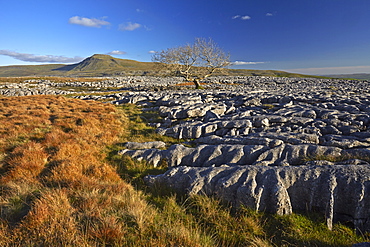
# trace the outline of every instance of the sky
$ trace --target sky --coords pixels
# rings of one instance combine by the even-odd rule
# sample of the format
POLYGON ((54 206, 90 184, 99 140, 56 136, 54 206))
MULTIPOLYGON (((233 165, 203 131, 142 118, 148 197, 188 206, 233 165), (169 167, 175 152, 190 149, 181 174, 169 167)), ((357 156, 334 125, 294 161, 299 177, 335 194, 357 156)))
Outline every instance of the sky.
POLYGON ((221 49, 230 54, 231 68, 240 69, 268 69, 316 75, 358 73, 370 73, 370 0, 183 0, 16 0, 0 0, 0 66, 15 65, 28 65, 54 63, 76 63, 94 54, 108 54, 118 58, 149 62, 154 52, 191 43, 197 38, 211 38, 221 49))

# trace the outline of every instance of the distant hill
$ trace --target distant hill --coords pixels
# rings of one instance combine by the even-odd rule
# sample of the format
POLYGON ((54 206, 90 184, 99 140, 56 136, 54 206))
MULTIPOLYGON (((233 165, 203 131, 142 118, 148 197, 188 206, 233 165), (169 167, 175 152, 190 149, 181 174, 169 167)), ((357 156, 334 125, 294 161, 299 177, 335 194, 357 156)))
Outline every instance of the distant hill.
POLYGON ((326 75, 324 76, 335 78, 351 79, 366 80, 370 80, 370 73, 359 73, 355 74, 347 74, 331 75, 326 75))
MULTIPOLYGON (((129 75, 165 75, 164 71, 160 71, 156 64, 152 62, 141 62, 133 60, 115 58, 108 55, 96 54, 78 63, 69 65, 59 64, 35 65, 2 66, 0 66, 0 77, 36 76, 63 76, 86 77, 112 76, 129 75)), ((262 76, 285 77, 314 77, 318 78, 318 76, 314 76, 288 73, 289 72, 270 70, 257 70, 235 69, 225 69, 217 75, 254 76, 262 76)))
POLYGON ((30 76, 106 76, 122 74, 143 74, 155 71, 155 64, 150 62, 139 62, 134 60, 120 59, 107 55, 96 54, 78 63, 69 65, 59 64, 33 65, 0 66, 0 76, 3 77, 30 76))

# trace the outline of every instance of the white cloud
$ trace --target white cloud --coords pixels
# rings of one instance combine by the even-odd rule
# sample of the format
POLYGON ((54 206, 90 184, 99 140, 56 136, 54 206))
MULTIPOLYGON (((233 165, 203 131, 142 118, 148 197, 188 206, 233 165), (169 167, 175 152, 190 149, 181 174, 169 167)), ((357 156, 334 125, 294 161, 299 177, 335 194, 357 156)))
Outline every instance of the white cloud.
POLYGON ((152 50, 147 53, 151 54, 155 54, 157 52, 153 50, 152 50))
POLYGON ((88 27, 94 27, 99 28, 102 26, 106 26, 110 25, 110 23, 102 19, 90 18, 88 18, 76 16, 69 18, 69 23, 71 24, 80 25, 88 27))
POLYGON ((247 16, 242 16, 241 19, 243 20, 247 20, 251 19, 251 17, 246 15, 247 16))
POLYGON ((251 62, 239 61, 235 61, 230 64, 234 65, 238 65, 236 66, 241 65, 249 65, 258 64, 262 64, 266 62, 251 62))
POLYGON ((126 22, 128 23, 122 24, 119 25, 119 30, 124 31, 132 31, 141 27, 142 25, 138 23, 126 22))
POLYGON ((233 19, 237 19, 246 20, 250 20, 251 18, 251 17, 247 15, 243 16, 239 15, 236 15, 231 18, 233 19))
POLYGON ((0 50, 0 55, 3 55, 8 56, 14 58, 18 60, 29 62, 53 63, 72 63, 80 61, 84 59, 82 57, 78 57, 76 56, 72 58, 62 56, 46 55, 37 55, 24 53, 20 53, 12 51, 6 50, 0 50))
POLYGON ((110 52, 107 54, 114 55, 122 55, 126 54, 126 52, 117 50, 115 50, 110 52))
POLYGON ((273 14, 271 13, 266 13, 266 16, 273 16, 273 14))

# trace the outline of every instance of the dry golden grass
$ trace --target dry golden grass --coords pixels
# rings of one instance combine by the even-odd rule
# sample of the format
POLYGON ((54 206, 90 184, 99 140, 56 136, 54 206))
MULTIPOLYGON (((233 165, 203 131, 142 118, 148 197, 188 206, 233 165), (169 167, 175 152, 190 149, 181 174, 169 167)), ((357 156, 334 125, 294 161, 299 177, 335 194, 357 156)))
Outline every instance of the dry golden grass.
POLYGON ((19 97, 0 98, 0 246, 180 246, 210 246, 208 237, 202 237, 202 231, 196 228, 188 229, 180 222, 173 222, 171 226, 160 216, 160 212, 146 201, 144 195, 122 179, 114 167, 106 162, 107 146, 117 142, 124 133, 129 121, 112 105, 53 96, 29 96, 19 97))
MULTIPOLYGON (((106 212, 112 209, 112 203, 103 201, 119 197, 123 197, 129 193, 131 197, 140 199, 140 194, 134 195, 134 189, 122 180, 116 172, 114 168, 106 163, 104 151, 105 147, 118 139, 123 130, 120 118, 113 106, 97 103, 52 96, 32 96, 28 97, 12 97, 0 99, 0 137, 2 141, 0 145, 0 150, 2 154, 0 183, 1 189, 1 196, 0 205, 1 209, 0 239, 7 239, 0 244, 13 245, 39 245, 50 246, 57 243, 63 246, 89 245, 91 239, 101 238, 106 242, 114 242, 121 233, 122 224, 111 229, 115 219, 106 212), (100 210, 94 210, 95 220, 85 218, 87 211, 79 203, 89 198, 89 207, 95 207, 100 210)), ((140 203, 132 202, 136 205, 131 208, 136 208, 140 203)))

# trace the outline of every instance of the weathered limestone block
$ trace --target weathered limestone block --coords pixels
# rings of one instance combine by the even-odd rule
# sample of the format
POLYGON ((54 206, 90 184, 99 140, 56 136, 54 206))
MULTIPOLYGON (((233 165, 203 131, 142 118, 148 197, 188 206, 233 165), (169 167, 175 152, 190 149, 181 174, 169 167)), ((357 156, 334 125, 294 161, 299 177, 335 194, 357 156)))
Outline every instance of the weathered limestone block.
POLYGON ((294 145, 310 143, 311 144, 318 144, 319 142, 319 138, 320 137, 315 134, 297 133, 288 133, 284 132, 280 133, 266 132, 261 132, 257 133, 253 133, 248 136, 253 137, 261 137, 273 139, 276 139, 284 141, 285 143, 294 144, 294 145))
POLYGON ((162 159, 166 159, 169 166, 208 166, 235 165, 279 166, 300 165, 304 163, 304 158, 312 158, 321 159, 321 157, 326 157, 335 158, 345 154, 353 154, 353 157, 363 155, 369 155, 370 149, 358 149, 354 150, 344 151, 337 147, 323 146, 308 144, 294 145, 278 143, 278 141, 266 139, 255 139, 241 138, 243 139, 232 138, 226 139, 230 144, 223 144, 218 138, 213 137, 211 138, 204 138, 204 141, 220 143, 215 145, 200 145, 194 148, 186 147, 182 145, 173 145, 167 150, 150 149, 146 150, 121 150, 119 154, 127 154, 133 157, 147 160, 156 166, 162 159), (234 144, 238 142, 241 143, 254 143, 249 145, 234 144), (268 144, 266 145, 255 145, 257 144, 268 144))
POLYGON ((166 158, 169 166, 180 166, 184 165, 195 166, 219 166, 224 164, 228 164, 251 165, 257 158, 257 157, 267 149, 267 147, 260 145, 230 145, 222 144, 220 145, 200 145, 195 148, 188 148, 181 145, 174 145, 169 148, 166 153, 164 151, 163 157, 166 158))
POLYGON ((169 167, 176 166, 219 166, 225 164, 250 165, 254 163, 259 156, 261 154, 269 148, 261 145, 230 145, 226 144, 214 145, 200 145, 195 148, 191 148, 178 144, 177 145, 173 145, 167 150, 152 149, 144 150, 129 150, 127 149, 119 151, 120 156, 126 154, 138 159, 143 159, 153 163, 154 166, 157 166, 161 159, 166 159, 169 167))
POLYGON ((283 141, 277 139, 273 139, 261 137, 249 137, 251 136, 234 137, 228 136, 222 137, 215 135, 209 135, 211 136, 202 137, 194 141, 197 143, 202 144, 214 145, 221 144, 229 144, 250 145, 262 145, 267 146, 271 148, 278 146, 284 143, 283 141))
POLYGON ((146 182, 150 184, 159 183, 170 187, 182 193, 195 194, 203 194, 216 196, 237 206, 244 205, 258 210, 265 211, 282 215, 294 212, 318 211, 325 215, 328 227, 331 228, 333 223, 339 221, 352 222, 356 228, 362 231, 370 231, 370 165, 335 165, 333 166, 303 166, 273 167, 254 166, 210 167, 206 168, 182 166, 172 168, 162 175, 145 177, 146 182))
POLYGON ((351 136, 331 135, 326 135, 321 138, 321 145, 331 146, 338 147, 343 149, 360 148, 369 147, 370 145, 370 141, 364 140, 362 142, 361 138, 357 138, 356 136, 351 136))
POLYGON ((258 120, 257 119, 254 123, 254 126, 258 128, 261 127, 269 127, 270 123, 268 118, 263 118, 258 120))
POLYGON ((252 122, 249 120, 226 120, 222 121, 218 121, 218 128, 221 129, 225 129, 242 128, 251 128, 252 126, 252 122))
POLYGON ((342 155, 342 149, 336 147, 332 147, 306 144, 297 145, 284 144, 267 150, 258 157, 254 165, 282 166, 291 165, 299 165, 303 163, 303 159, 306 158, 334 157, 338 157, 342 155))
POLYGON ((202 136, 205 136, 215 133, 215 131, 216 131, 218 127, 217 123, 207 123, 209 124, 205 123, 207 124, 202 125, 202 136))
POLYGON ((161 141, 154 141, 152 142, 146 142, 142 143, 134 142, 128 142, 123 145, 125 148, 130 149, 150 149, 154 148, 156 149, 165 148, 167 144, 161 141))
POLYGON ((163 158, 161 154, 162 150, 155 149, 135 150, 123 149, 125 150, 121 150, 117 153, 120 155, 128 155, 140 161, 143 160, 145 160, 152 163, 154 167, 157 167, 161 160, 163 160, 163 158))
POLYGON ((212 111, 210 110, 208 111, 207 111, 203 119, 203 122, 208 122, 216 119, 220 119, 220 116, 212 111))
POLYGON ((228 107, 224 104, 215 104, 212 106, 211 107, 210 111, 216 114, 221 116, 222 115, 226 112, 227 108, 228 107))

